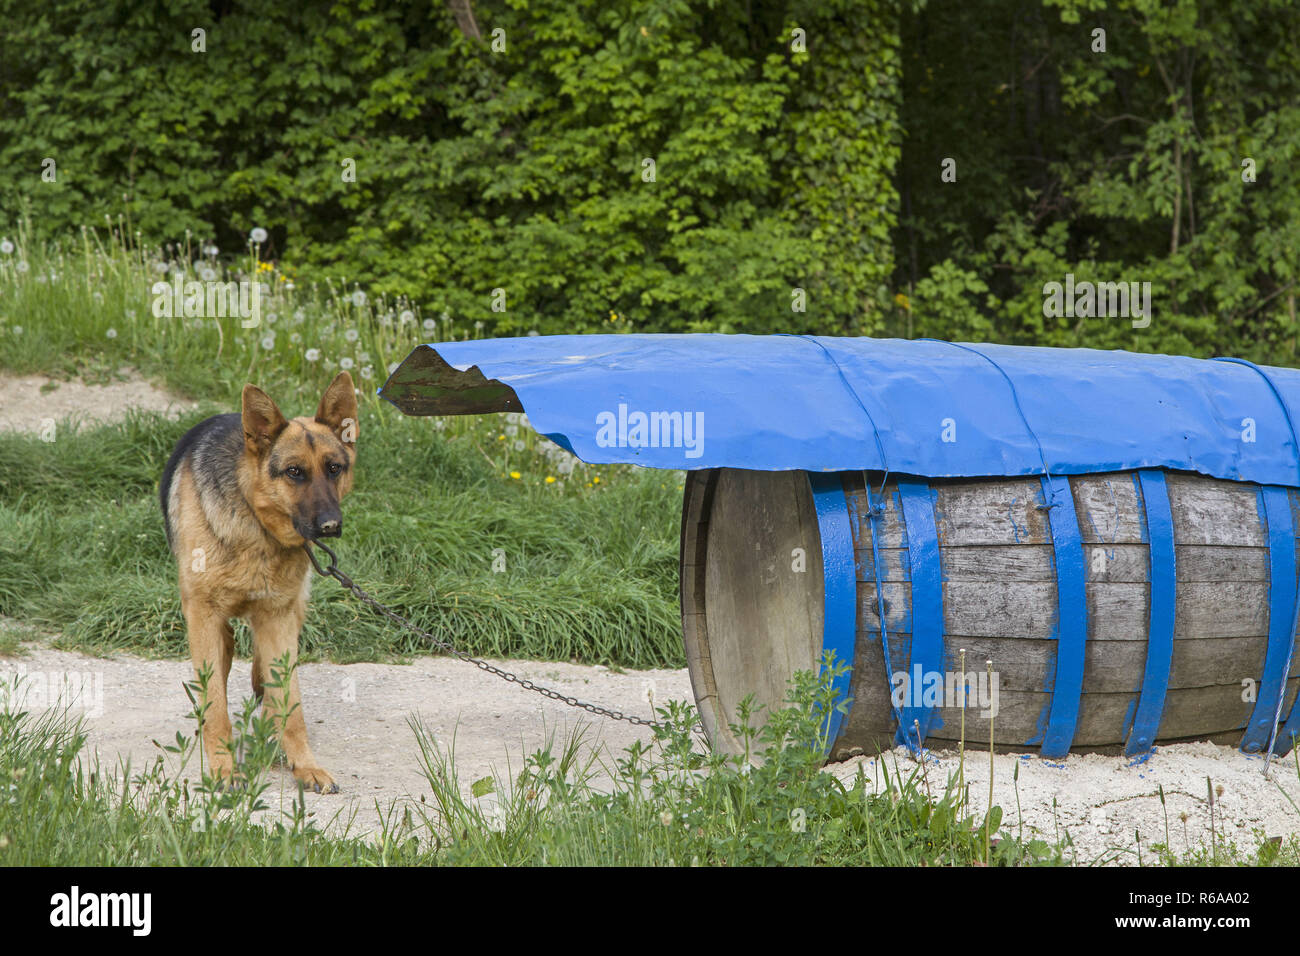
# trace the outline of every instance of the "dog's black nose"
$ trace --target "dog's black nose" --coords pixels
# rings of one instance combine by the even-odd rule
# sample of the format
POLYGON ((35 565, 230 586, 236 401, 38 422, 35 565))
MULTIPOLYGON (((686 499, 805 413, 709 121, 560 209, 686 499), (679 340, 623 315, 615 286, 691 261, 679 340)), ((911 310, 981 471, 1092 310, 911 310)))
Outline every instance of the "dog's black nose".
POLYGON ((341 536, 341 519, 328 519, 317 524, 316 533, 316 537, 337 537, 341 536))

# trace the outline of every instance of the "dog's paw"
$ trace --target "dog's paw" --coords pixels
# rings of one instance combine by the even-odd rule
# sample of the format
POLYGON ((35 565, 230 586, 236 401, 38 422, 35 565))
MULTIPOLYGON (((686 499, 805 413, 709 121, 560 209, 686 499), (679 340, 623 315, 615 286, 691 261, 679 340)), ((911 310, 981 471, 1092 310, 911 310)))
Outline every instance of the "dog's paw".
POLYGON ((294 777, 304 789, 310 789, 317 793, 335 794, 340 792, 340 788, 327 771, 318 767, 303 767, 293 769, 294 777))

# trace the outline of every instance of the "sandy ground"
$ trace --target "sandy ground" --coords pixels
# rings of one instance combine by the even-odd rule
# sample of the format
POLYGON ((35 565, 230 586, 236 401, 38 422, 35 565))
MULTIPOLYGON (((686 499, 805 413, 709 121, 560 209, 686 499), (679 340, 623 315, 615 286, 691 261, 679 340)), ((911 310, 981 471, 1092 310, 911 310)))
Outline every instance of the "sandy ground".
MULTIPOLYGON (((1263 839, 1300 834, 1300 778, 1293 758, 1273 761, 1267 778, 1264 759, 1211 743, 1185 743, 1158 747, 1147 758, 1135 760, 1119 756, 1074 753, 1064 761, 1045 760, 1034 754, 997 754, 993 760, 993 803, 1002 808, 1002 834, 1027 841, 1040 837, 1050 844, 1069 839, 1066 859, 1082 864, 1108 863, 1137 865, 1139 836, 1144 862, 1151 862, 1150 843, 1166 843, 1177 854, 1210 845, 1211 836, 1207 778, 1215 790, 1214 843, 1234 842, 1246 854, 1263 839)), ((876 758, 856 758, 828 768, 847 783, 860 771, 882 791, 885 778, 922 771, 917 783, 938 797, 960 765, 956 751, 927 752, 924 771, 903 747, 876 758)), ((982 815, 988 806, 990 767, 988 751, 966 751, 964 764, 973 812, 982 815)))
MULTIPOLYGON (((408 665, 307 663, 300 666, 299 677, 311 744, 320 764, 332 774, 343 791, 340 795, 307 794, 307 805, 319 823, 337 833, 355 811, 351 834, 373 833, 382 812, 429 797, 429 785, 420 771, 419 750, 408 718, 418 719, 444 751, 454 745, 456 770, 464 793, 476 779, 495 774, 505 777, 552 735, 559 742, 578 722, 588 727, 592 747, 610 764, 634 739, 651 740, 651 732, 623 722, 600 719, 518 687, 455 659, 424 657, 408 665)), ((108 659, 57 650, 28 641, 17 658, 0 658, 0 687, 21 682, 29 689, 26 705, 32 711, 65 704, 70 715, 84 717, 90 746, 96 750, 105 771, 129 759, 133 774, 162 755, 173 774, 181 768, 177 758, 163 752, 152 742, 173 743, 178 732, 192 737, 196 731, 182 683, 194 679, 189 661, 153 660, 124 655, 108 659), (53 689, 71 687, 60 699, 53 689)), ((492 661, 522 676, 582 700, 650 718, 649 689, 661 705, 666 698, 691 698, 686 670, 612 671, 604 667, 528 661, 492 661)), ((241 699, 250 695, 250 663, 236 659, 230 677, 231 694, 241 699)), ((271 793, 295 789, 291 773, 280 768, 271 793)), ((197 766, 189 766, 184 773, 197 783, 197 766)), ((232 719, 239 704, 231 702, 232 719)))
MULTIPOLYGON (((521 689, 454 659, 421 657, 409 665, 308 663, 299 671, 313 749, 344 790, 340 795, 307 794, 307 805, 319 823, 337 832, 349 818, 353 834, 374 833, 381 813, 430 797, 408 718, 418 718, 444 749, 455 743, 455 762, 463 792, 478 778, 518 770, 525 755, 581 722, 589 727, 592 745, 609 765, 633 739, 651 739, 647 730, 593 717, 521 689)), ((1003 807, 1003 834, 1072 840, 1071 858, 1081 863, 1136 863, 1136 831, 1150 860, 1148 844, 1168 840, 1176 853, 1210 842, 1207 779, 1222 790, 1215 804, 1215 834, 1249 851, 1260 839, 1300 834, 1300 783, 1293 760, 1275 761, 1269 778, 1263 776, 1264 760, 1221 746, 1203 743, 1163 746, 1143 762, 1116 756, 1077 754, 1060 763, 1030 755, 998 754, 994 759, 994 802, 1003 807), (1163 786, 1167 810, 1162 808, 1157 790, 1163 786)), ((171 742, 177 733, 194 734, 181 684, 192 677, 189 662, 145 659, 124 655, 106 660, 26 642, 21 657, 0 660, 0 679, 25 673, 30 686, 60 687, 64 675, 79 675, 85 691, 70 710, 85 717, 90 741, 106 768, 129 758, 135 771, 161 753, 151 741, 171 742)), ((641 716, 651 715, 645 693, 652 688, 657 701, 692 698, 686 670, 613 672, 600 666, 514 661, 494 662, 565 693, 641 716)), ((874 758, 858 758, 827 768, 849 781, 860 770, 881 788, 886 774, 921 772, 921 765, 902 749, 874 758)), ((973 806, 981 814, 988 801, 989 760, 986 752, 967 751, 965 765, 973 806)), ((959 764, 955 752, 930 752, 919 782, 939 794, 959 764)), ((231 672, 231 688, 246 695, 250 664, 240 659, 231 672)), ((282 768, 271 793, 292 789, 292 777, 282 768)))
POLYGON ((0 370, 0 430, 19 431, 39 433, 51 423, 63 423, 65 419, 92 424, 116 420, 128 407, 174 414, 194 408, 195 404, 176 397, 127 372, 128 380, 102 385, 87 385, 77 381, 59 381, 40 375, 15 376, 0 370))

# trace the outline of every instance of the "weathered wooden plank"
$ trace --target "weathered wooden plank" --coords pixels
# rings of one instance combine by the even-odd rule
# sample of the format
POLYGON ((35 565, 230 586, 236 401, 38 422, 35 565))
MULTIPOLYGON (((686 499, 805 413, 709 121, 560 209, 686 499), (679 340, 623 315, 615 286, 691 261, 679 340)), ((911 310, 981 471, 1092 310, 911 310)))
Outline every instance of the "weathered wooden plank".
POLYGON ((1206 687, 1172 690, 1168 695, 1160 727, 1160 739, 1195 737, 1230 730, 1244 729, 1254 705, 1242 701, 1239 688, 1230 684, 1206 687))
POLYGON ((1021 545, 969 546, 941 548, 941 567, 944 580, 952 582, 985 582, 991 580, 1011 582, 1055 582, 1052 547, 1047 544, 1025 544, 1021 545))
POLYGON ((1177 578, 1179 582, 1241 582, 1254 581, 1267 582, 1269 578, 1269 554, 1267 548, 1209 546, 1180 544, 1176 548, 1177 578))
POLYGON ((1053 582, 992 582, 947 581, 943 586, 945 632, 951 636, 988 637, 1008 637, 1045 639, 1050 637, 1057 614, 1056 587, 1053 582))
MULTIPOLYGON (((886 485, 883 494, 883 512, 874 519, 879 531, 878 548, 906 548, 908 544, 905 521, 896 484, 892 483, 886 485)), ((856 512, 859 516, 860 538, 863 547, 869 551, 871 546, 872 526, 866 489, 858 489, 852 495, 856 512)), ((871 498, 882 500, 878 481, 870 486, 871 498)))
POLYGON ((1145 583, 1117 582, 1097 582, 1086 584, 1088 616, 1088 635, 1090 640, 1125 641, 1139 642, 1145 646, 1149 622, 1149 585, 1145 583))
POLYGON ((1258 486, 1195 476, 1169 474, 1167 482, 1177 544, 1267 547, 1260 518, 1257 500, 1258 486))
MULTIPOLYGON (((950 673, 960 672, 960 648, 966 648, 966 670, 984 672, 985 660, 992 660, 1000 688, 1009 691, 1042 691, 1047 687, 1055 670, 1056 641, 996 638, 966 638, 946 644, 945 666, 950 673)), ((1134 692, 1140 685, 1146 650, 1145 643, 1133 641, 1089 641, 1085 648, 1084 693, 1113 693, 1134 692)))
MULTIPOLYGON (((890 582, 882 583, 886 631, 911 630, 911 583, 890 582)), ((879 612, 876 606, 876 587, 874 582, 858 582, 858 619, 859 633, 866 632, 878 634, 880 626, 879 612)))
POLYGON ((1149 579, 1149 550, 1147 544, 1085 544, 1083 548, 1087 578, 1090 582, 1115 582, 1146 583, 1149 579))
POLYGON ((1242 688, 1241 680, 1260 681, 1268 636, 1261 634, 1241 637, 1225 637, 1215 640, 1175 638, 1170 673, 1170 686, 1181 688, 1230 685, 1242 688))
POLYGON ((1134 473, 1108 473, 1071 477, 1070 483, 1078 516, 1082 538, 1085 544, 1138 544, 1144 541, 1144 526, 1143 507, 1134 479, 1134 473))
POLYGON ((783 700, 789 678, 797 670, 815 670, 822 637, 822 562, 819 536, 811 532, 818 522, 804 472, 766 472, 726 469, 717 478, 709 524, 704 589, 710 661, 717 693, 716 707, 730 719, 741 699, 752 691, 761 703, 783 700), (790 553, 800 546, 806 549, 807 572, 792 571, 790 553))
POLYGON ((1268 585, 1261 582, 1191 582, 1178 585, 1176 600, 1176 619, 1175 634, 1177 638, 1211 638, 1242 637, 1268 633, 1268 585))
MULTIPOLYGON (((881 569, 881 580, 893 582, 910 581, 910 569, 909 548, 880 548, 881 569)), ((855 558, 857 581, 875 583, 875 559, 868 542, 867 547, 855 549, 855 558)))
POLYGON ((946 484, 935 483, 937 528, 940 547, 957 547, 975 545, 1041 544, 1050 542, 1045 513, 1037 507, 1041 504, 1040 483, 1035 479, 995 479, 946 484))

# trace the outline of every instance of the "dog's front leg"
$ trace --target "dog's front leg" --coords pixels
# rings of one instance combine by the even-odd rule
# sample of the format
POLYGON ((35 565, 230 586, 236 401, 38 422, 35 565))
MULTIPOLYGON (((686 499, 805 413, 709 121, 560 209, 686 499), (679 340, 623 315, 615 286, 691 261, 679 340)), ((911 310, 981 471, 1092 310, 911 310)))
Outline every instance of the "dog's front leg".
POLYGON ((220 779, 230 779, 233 774, 233 761, 230 748, 231 728, 227 699, 227 683, 232 661, 234 646, 233 629, 228 620, 217 610, 199 599, 186 602, 183 608, 192 660, 197 678, 206 663, 212 670, 199 706, 205 707, 202 717, 202 738, 211 774, 220 779))
POLYGON ((305 601, 286 607, 259 606, 250 616, 254 645, 254 685, 263 687, 263 711, 274 718, 281 735, 282 745, 296 779, 305 787, 317 792, 336 793, 340 790, 329 773, 319 766, 308 742, 296 668, 299 634, 305 615, 305 601), (271 667, 287 653, 292 672, 289 680, 287 704, 282 688, 272 686, 271 667))

